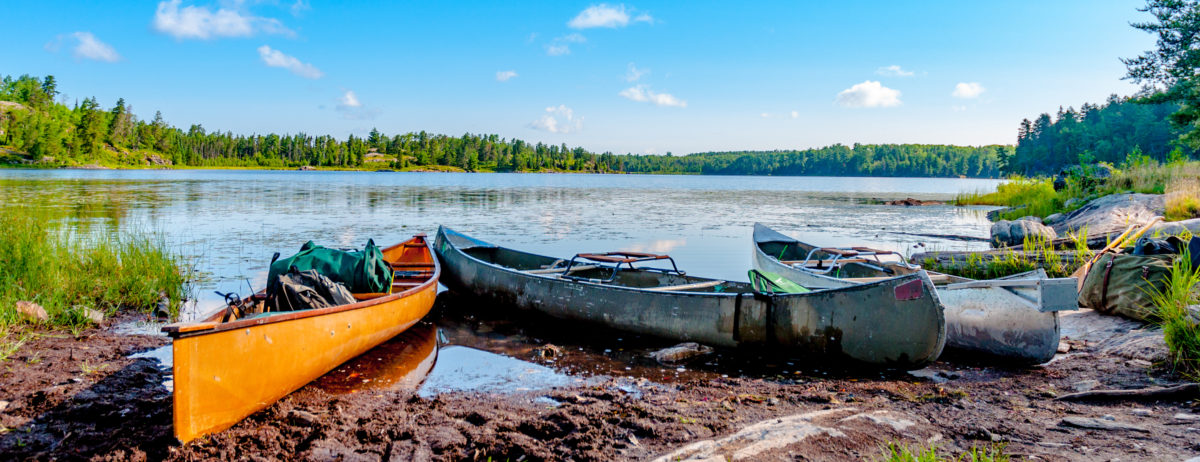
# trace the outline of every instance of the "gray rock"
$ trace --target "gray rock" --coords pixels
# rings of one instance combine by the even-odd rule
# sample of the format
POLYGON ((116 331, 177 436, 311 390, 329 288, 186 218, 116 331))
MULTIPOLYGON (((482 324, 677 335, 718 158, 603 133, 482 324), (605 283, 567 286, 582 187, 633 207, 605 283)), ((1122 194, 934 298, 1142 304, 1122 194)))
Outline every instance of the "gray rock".
POLYGON ((1078 392, 1082 392, 1091 390, 1097 388, 1102 384, 1096 380, 1084 380, 1072 384, 1072 389, 1078 392))
POLYGON ((1131 410, 1131 414, 1137 416, 1145 417, 1153 415, 1153 411, 1149 409, 1141 408, 1136 408, 1131 410))
POLYGON ((1165 200, 1163 195, 1130 193, 1110 195, 1098 198, 1069 213, 1060 221, 1054 223, 1053 228, 1059 234, 1073 233, 1086 228, 1089 235, 1096 236, 1109 233, 1122 232, 1130 226, 1146 224, 1165 212, 1165 200))
POLYGON ((78 307, 79 311, 83 318, 94 324, 100 325, 103 322, 105 317, 104 313, 94 309, 87 307, 78 307))
POLYGON ((1035 237, 1040 236, 1046 240, 1050 241, 1057 238, 1057 234, 1054 229, 1034 221, 1021 219, 1014 221, 1001 220, 993 224, 991 228, 991 245, 996 248, 1021 245, 1027 237, 1035 237))
POLYGON ((1056 213, 1048 216, 1042 220, 1042 224, 1051 225, 1056 222, 1061 220, 1065 216, 1060 213, 1056 213))
POLYGON ((1070 208, 1084 201, 1082 199, 1076 198, 1072 197, 1074 198, 1069 198, 1064 204, 1065 209, 1066 208, 1070 208))
POLYGON ((713 353, 713 348, 693 342, 684 342, 677 345, 650 353, 649 356, 661 363, 676 363, 686 361, 694 357, 713 353))
POLYGON ((1177 413, 1173 416, 1175 420, 1188 421, 1200 421, 1200 414, 1177 413))
POLYGON ((1030 215, 1031 216, 1025 216, 1017 219, 1017 221, 1032 221, 1040 224, 1044 224, 1042 218, 1030 215))
POLYGON ((1063 418, 1060 424, 1061 426, 1074 427, 1088 429, 1116 431, 1126 431, 1149 432, 1149 430, 1141 426, 1106 420, 1093 418, 1072 416, 1063 418))

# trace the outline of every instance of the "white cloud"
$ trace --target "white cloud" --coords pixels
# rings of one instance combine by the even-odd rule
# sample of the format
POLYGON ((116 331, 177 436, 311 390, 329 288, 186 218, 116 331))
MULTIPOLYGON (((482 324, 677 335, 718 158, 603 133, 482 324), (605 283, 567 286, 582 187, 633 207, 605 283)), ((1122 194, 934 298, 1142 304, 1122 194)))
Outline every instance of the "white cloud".
POLYGON ((339 100, 339 107, 348 108, 358 108, 362 106, 361 102, 358 99, 356 94, 352 90, 347 90, 339 100))
POLYGON ((109 62, 115 62, 121 60, 121 56, 109 45, 100 41, 91 32, 78 31, 73 33, 59 35, 53 40, 44 45, 44 49, 53 53, 59 52, 64 45, 71 46, 72 54, 76 59, 88 59, 109 62))
POLYGON ((292 56, 287 55, 278 50, 274 50, 265 44, 257 49, 263 62, 270 67, 278 67, 286 69, 299 76, 311 79, 318 79, 322 77, 323 73, 311 64, 301 62, 300 60, 292 56))
POLYGON ((188 6, 180 8, 181 0, 169 0, 158 3, 152 26, 158 31, 179 39, 209 39, 223 37, 249 37, 259 33, 292 35, 292 32, 275 19, 253 16, 234 9, 220 8, 214 12, 205 6, 188 6))
POLYGON ((335 107, 337 111, 341 113, 344 118, 354 120, 367 120, 374 119, 382 112, 377 108, 366 106, 359 100, 357 95, 352 90, 345 90, 335 107))
POLYGON ((799 112, 797 111, 791 111, 790 114, 790 118, 795 119, 797 119, 799 116, 799 112))
POLYGON ((500 71, 496 72, 496 80, 500 82, 505 82, 513 78, 518 76, 517 72, 511 70, 506 71, 500 71))
POLYGON ((961 82, 956 85, 952 95, 957 98, 969 99, 976 98, 987 90, 980 84, 976 82, 961 82))
POLYGON ((633 101, 640 102, 647 102, 659 106, 680 107, 682 108, 687 106, 687 102, 667 93, 658 93, 651 90, 645 85, 636 85, 619 92, 619 95, 633 101))
POLYGON ((115 62, 121 59, 120 55, 116 52, 114 48, 96 38, 92 33, 80 31, 72 33, 71 37, 75 39, 77 43, 73 49, 73 55, 77 58, 89 59, 108 62, 115 62))
POLYGON ((890 65, 892 66, 881 67, 876 70, 876 74, 887 76, 900 77, 909 77, 914 76, 914 72, 910 71, 903 70, 899 65, 890 65))
MULTIPOLYGON (((599 27, 616 28, 628 26, 631 21, 630 13, 634 10, 627 10, 625 5, 610 6, 604 3, 588 7, 567 23, 569 27, 577 29, 595 28, 599 27)), ((654 20, 649 14, 642 13, 632 18, 632 22, 644 22, 653 24, 654 20)))
POLYGON ((547 54, 551 56, 558 56, 568 54, 570 53, 570 43, 585 43, 587 38, 577 32, 563 36, 557 37, 552 40, 550 44, 546 45, 547 54))
POLYGON ((576 118, 572 109, 564 105, 560 105, 556 107, 547 107, 544 115, 528 124, 530 128, 547 131, 553 133, 568 133, 577 132, 582 129, 583 117, 576 118))
POLYGON ((628 69, 624 79, 628 82, 634 82, 639 80, 645 75, 651 72, 647 69, 638 69, 633 62, 628 64, 628 69))
POLYGON ((881 82, 868 80, 844 90, 837 95, 837 103, 847 107, 888 107, 900 105, 900 91, 882 86, 881 82))
POLYGON ((311 10, 311 6, 307 0, 296 0, 290 8, 291 14, 294 16, 299 16, 306 11, 311 10))
POLYGON ((766 112, 762 112, 764 113, 760 113, 760 117, 765 119, 771 117, 771 114, 766 112))

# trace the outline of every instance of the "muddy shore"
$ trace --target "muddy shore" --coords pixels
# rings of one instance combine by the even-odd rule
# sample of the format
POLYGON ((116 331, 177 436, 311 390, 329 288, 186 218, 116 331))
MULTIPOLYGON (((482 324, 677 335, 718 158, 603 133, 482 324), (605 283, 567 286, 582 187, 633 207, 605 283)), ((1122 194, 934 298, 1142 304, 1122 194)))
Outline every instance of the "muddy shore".
MULTIPOLYGON (((1087 388, 1123 389, 1184 383, 1182 379, 1156 363, 1162 356, 1161 334, 1131 323, 1085 311, 1062 317, 1069 351, 1044 366, 1010 369, 951 356, 920 372, 828 370, 809 365, 763 367, 755 358, 724 356, 676 369, 636 360, 656 345, 650 340, 622 339, 622 352, 576 348, 570 332, 522 331, 530 340, 560 345, 556 358, 510 348, 500 352, 575 374, 593 376, 585 383, 564 387, 502 393, 447 392, 426 397, 411 389, 363 389, 348 393, 332 393, 327 383, 314 383, 223 432, 180 446, 171 435, 171 397, 162 384, 169 376, 154 359, 127 357, 168 343, 164 337, 116 333, 111 326, 89 330, 76 337, 60 332, 42 332, 0 366, 0 458, 7 460, 193 460, 216 459, 283 460, 645 460, 659 458, 697 460, 720 455, 736 460, 822 460, 877 459, 887 441, 952 450, 1003 443, 1005 453, 1031 460, 1182 460, 1200 454, 1200 402, 1189 400, 1074 402, 1054 398, 1087 388)), ((483 322, 504 336, 515 336, 510 325, 472 318, 449 310, 438 321, 453 341, 455 329, 483 322)))

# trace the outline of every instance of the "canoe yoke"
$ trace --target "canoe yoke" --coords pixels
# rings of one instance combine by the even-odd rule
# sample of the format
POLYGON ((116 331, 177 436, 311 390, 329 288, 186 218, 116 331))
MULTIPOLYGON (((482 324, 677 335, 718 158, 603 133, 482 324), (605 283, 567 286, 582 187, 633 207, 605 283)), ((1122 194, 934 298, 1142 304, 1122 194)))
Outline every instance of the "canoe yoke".
POLYGON ((576 276, 572 275, 572 269, 576 266, 577 260, 582 259, 600 263, 600 265, 586 265, 595 268, 606 268, 612 271, 608 278, 597 282, 606 283, 613 282, 617 277, 623 264, 630 270, 635 270, 633 263, 662 260, 671 262, 672 268, 639 267, 641 271, 653 271, 684 276, 685 272, 678 270, 673 258, 664 254, 656 254, 637 252, 617 251, 619 252, 591 253, 584 253, 576 254, 568 263, 560 277, 564 279, 591 281, 591 278, 576 276), (612 266, 602 264, 611 262, 612 266))
POLYGON ((878 257, 886 255, 899 257, 896 253, 892 251, 875 249, 867 247, 849 247, 845 248, 825 247, 814 247, 806 256, 804 260, 798 261, 780 261, 786 265, 802 268, 807 271, 819 274, 825 274, 837 268, 843 263, 861 263, 879 271, 891 274, 892 270, 879 266, 872 265, 869 263, 885 263, 878 257), (832 255, 832 259, 827 260, 815 256, 819 252, 832 255))

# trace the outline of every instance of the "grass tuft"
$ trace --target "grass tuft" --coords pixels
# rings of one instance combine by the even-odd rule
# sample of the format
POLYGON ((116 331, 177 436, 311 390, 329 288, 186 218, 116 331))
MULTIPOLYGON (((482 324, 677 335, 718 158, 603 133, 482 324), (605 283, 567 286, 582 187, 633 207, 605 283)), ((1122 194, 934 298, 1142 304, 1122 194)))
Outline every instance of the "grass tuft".
POLYGON ((1151 296, 1155 306, 1154 320, 1162 328, 1165 340, 1170 351, 1170 359, 1176 370, 1193 381, 1200 381, 1200 312, 1195 307, 1200 300, 1197 289, 1200 284, 1200 271, 1191 267, 1190 256, 1186 253, 1175 259, 1168 284, 1163 290, 1153 289, 1151 296))
POLYGON ((182 256, 168 251, 163 237, 146 233, 119 234, 108 232, 74 233, 64 225, 62 214, 51 209, 22 206, 0 207, 0 274, 0 326, 10 326, 22 321, 14 307, 19 300, 40 304, 50 315, 50 325, 69 328, 86 324, 82 308, 87 307, 111 315, 120 310, 152 311, 163 295, 169 297, 172 313, 176 313, 184 296, 187 277, 182 256))
POLYGON ((986 448, 972 447, 967 451, 956 456, 941 453, 936 446, 930 446, 926 448, 915 448, 897 443, 891 441, 882 451, 881 460, 888 462, 960 462, 964 461, 975 462, 1008 462, 1011 457, 1004 453, 1005 444, 996 444, 986 448))

